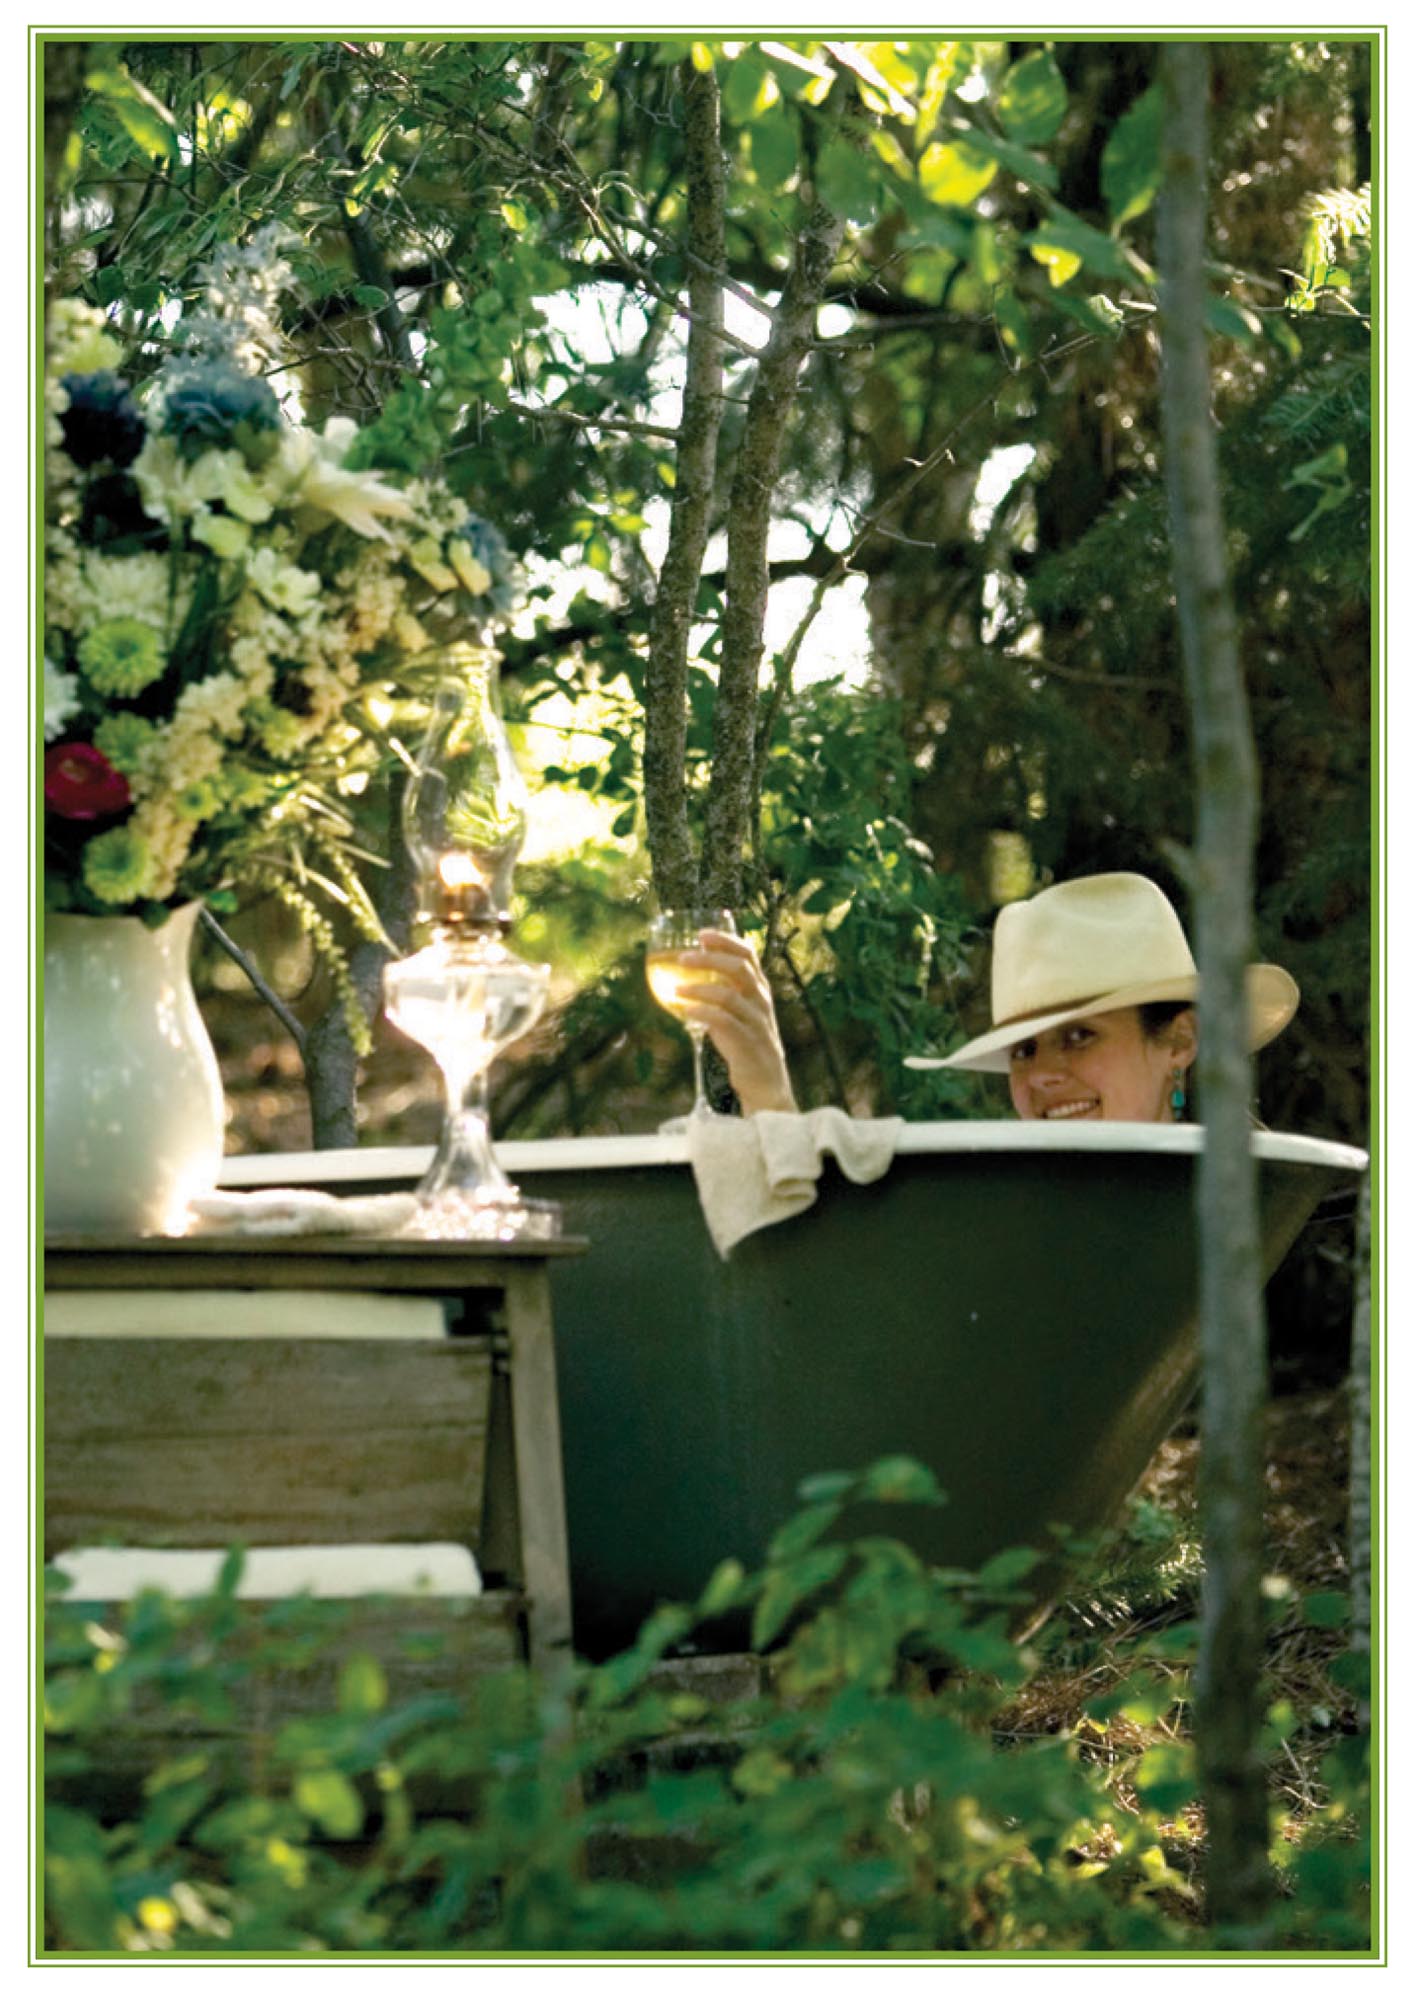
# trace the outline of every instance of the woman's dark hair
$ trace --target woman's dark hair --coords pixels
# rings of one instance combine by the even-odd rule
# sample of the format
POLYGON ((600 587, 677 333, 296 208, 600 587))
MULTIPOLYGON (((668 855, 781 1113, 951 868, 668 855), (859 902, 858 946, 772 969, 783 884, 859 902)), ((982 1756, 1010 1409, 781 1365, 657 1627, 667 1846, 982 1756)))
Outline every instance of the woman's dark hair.
POLYGON ((1151 1040, 1160 1037, 1180 1013, 1193 1008, 1194 1002, 1190 1000, 1161 1000, 1142 1004, 1138 1008, 1143 1033, 1151 1040))

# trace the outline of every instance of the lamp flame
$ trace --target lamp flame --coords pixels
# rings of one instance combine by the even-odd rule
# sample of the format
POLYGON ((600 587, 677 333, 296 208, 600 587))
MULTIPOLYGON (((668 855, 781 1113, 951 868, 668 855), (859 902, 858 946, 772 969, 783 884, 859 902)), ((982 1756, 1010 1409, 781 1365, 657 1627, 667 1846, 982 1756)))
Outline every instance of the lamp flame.
POLYGON ((443 885, 449 889, 458 890, 482 884, 484 879, 472 857, 463 851, 455 850, 440 854, 437 865, 439 877, 443 885))

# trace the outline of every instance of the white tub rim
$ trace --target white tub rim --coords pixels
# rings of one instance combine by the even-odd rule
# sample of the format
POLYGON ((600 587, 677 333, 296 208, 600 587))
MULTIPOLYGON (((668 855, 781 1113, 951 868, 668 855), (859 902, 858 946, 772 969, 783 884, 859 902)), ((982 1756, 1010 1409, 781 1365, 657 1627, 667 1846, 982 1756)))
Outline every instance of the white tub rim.
MULTIPOLYGON (((1202 1148, 1203 1128, 1195 1125, 1150 1125, 1114 1121, 1060 1126, 1033 1121, 1001 1120, 907 1122, 899 1138, 895 1156, 1013 1154, 1124 1154, 1197 1155, 1202 1148)), ((229 1189, 295 1185, 315 1180, 327 1184, 420 1179, 432 1160, 432 1146, 348 1147, 317 1151, 231 1155, 223 1161, 218 1184, 229 1189)), ((677 1132, 497 1142, 496 1155, 508 1174, 689 1165, 687 1135, 677 1132)), ((1343 1143, 1299 1134, 1255 1131, 1251 1149, 1257 1159, 1361 1174, 1368 1164, 1368 1153, 1343 1143)))

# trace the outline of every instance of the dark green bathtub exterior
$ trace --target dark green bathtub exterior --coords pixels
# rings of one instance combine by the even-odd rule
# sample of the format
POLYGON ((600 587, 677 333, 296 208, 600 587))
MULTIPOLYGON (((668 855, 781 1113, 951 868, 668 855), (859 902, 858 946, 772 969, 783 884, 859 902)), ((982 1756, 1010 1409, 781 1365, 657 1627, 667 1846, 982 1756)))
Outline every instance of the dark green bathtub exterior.
MULTIPOLYGON (((807 1476, 905 1453, 931 1466, 950 1499, 946 1509, 892 1508, 847 1523, 849 1530, 899 1533, 930 1560, 973 1567, 1004 1547, 1044 1545, 1057 1527, 1088 1534, 1111 1518, 1192 1396, 1197 1380, 1192 1155, 1152 1151, 1022 1150, 1008 1125, 1008 1149, 901 1153, 883 1181, 857 1188, 828 1161, 813 1209, 743 1240, 725 1262, 711 1247, 686 1163, 527 1170, 514 1155, 544 1156, 552 1147, 499 1149, 524 1192, 563 1203, 566 1230, 590 1240, 586 1256, 555 1267, 553 1289, 576 1650, 596 1659, 627 1645, 656 1603, 693 1600, 721 1557, 756 1565, 807 1476)), ((1270 1276, 1323 1193, 1355 1180, 1351 1168, 1267 1159, 1259 1164, 1265 1261, 1270 1276)), ((722 1624, 698 1635, 702 1651, 742 1644, 744 1631, 722 1624)))
MULTIPOLYGON (((693 1599, 723 1555, 756 1565, 810 1473, 861 1468, 875 1458, 904 1452, 931 1467, 950 1499, 946 1510, 893 1507, 846 1523, 851 1531, 899 1533, 929 1559, 972 1567, 1007 1546, 1038 1546, 1057 1525, 1088 1533, 1113 1516, 1190 1399, 1198 1380, 1190 1158, 1097 1154, 1051 1157, 1007 1153, 899 1158, 884 1181, 857 1188, 829 1166, 814 1209, 744 1240, 724 1263, 705 1235, 687 1168, 624 1168, 592 1176, 521 1174, 523 1189, 562 1201, 568 1227, 593 1245, 579 1270, 555 1273, 555 1309, 576 1648, 596 1658, 627 1644, 656 1601, 693 1599)), ((1266 1162, 1261 1173, 1266 1275, 1278 1266, 1322 1189, 1313 1169, 1266 1162)), ((741 1632, 723 1626, 699 1635, 705 1651, 741 1642, 741 1632)))

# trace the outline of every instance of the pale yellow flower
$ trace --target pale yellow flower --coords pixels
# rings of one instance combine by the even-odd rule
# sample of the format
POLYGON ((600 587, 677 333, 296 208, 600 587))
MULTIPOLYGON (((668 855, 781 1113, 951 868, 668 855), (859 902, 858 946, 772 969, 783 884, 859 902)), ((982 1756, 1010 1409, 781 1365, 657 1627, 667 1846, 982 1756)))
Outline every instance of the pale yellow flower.
POLYGON ((322 582, 317 572, 301 570, 293 564, 283 563, 275 550, 263 546, 247 565, 247 578, 270 606, 298 619, 313 610, 320 596, 322 582))
POLYGON ((342 520, 358 534, 374 539, 391 540, 380 516, 396 519, 408 518, 412 511, 402 493, 381 483, 374 471, 348 471, 341 462, 350 445, 354 428, 345 420, 331 419, 322 437, 308 429, 289 430, 282 439, 279 462, 297 503, 342 520))
POLYGON ((220 558, 230 560, 242 556, 249 545, 251 531, 248 523, 230 516, 203 512, 194 518, 191 531, 193 539, 210 548, 220 558))

